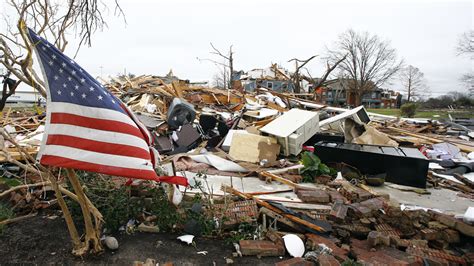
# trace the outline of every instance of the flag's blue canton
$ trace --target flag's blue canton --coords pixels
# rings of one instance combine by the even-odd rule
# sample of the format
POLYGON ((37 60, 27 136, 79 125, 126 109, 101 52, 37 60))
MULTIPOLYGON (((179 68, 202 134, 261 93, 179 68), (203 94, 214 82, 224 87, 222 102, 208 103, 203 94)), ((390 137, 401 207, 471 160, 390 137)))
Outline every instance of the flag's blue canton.
POLYGON ((110 109, 126 113, 122 108, 120 100, 110 93, 97 81, 94 78, 71 59, 61 53, 58 49, 43 38, 39 36, 29 28, 29 33, 32 40, 36 47, 36 51, 39 56, 48 81, 50 92, 50 98, 51 102, 60 102, 71 103, 86 106, 110 109))

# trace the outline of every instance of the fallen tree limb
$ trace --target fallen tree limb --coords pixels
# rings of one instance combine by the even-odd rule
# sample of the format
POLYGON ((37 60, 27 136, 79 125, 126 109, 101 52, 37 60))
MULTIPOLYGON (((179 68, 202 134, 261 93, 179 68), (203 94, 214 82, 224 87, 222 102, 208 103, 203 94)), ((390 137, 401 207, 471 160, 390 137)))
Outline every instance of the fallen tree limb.
POLYGON ((33 217, 37 216, 37 213, 32 213, 30 214, 13 218, 0 221, 0 225, 5 225, 20 221, 33 217))
POLYGON ((28 188, 40 186, 50 185, 52 184, 48 181, 45 181, 43 182, 31 184, 28 184, 16 186, 0 193, 0 198, 1 198, 17 190, 23 189, 24 188, 28 188))

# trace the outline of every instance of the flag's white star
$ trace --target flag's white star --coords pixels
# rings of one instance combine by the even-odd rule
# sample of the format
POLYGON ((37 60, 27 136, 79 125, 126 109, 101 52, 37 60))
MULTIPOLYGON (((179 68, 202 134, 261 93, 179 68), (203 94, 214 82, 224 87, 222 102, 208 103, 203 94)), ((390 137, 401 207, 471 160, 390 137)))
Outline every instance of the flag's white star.
POLYGON ((76 73, 76 71, 74 69, 72 72, 72 75, 75 75, 76 73))
POLYGON ((69 76, 68 79, 70 81, 72 81, 72 77, 69 76))
POLYGON ((62 92, 59 90, 57 91, 58 95, 61 95, 62 92))
POLYGON ((49 48, 50 48, 50 45, 48 44, 44 45, 49 48))
POLYGON ((75 64, 74 60, 71 59, 70 62, 73 64, 75 64))
POLYGON ((61 65, 64 67, 66 67, 66 63, 64 61, 61 65))
POLYGON ((111 100, 113 101, 111 102, 115 104, 116 103, 115 100, 111 100))
POLYGON ((48 62, 51 67, 53 65, 53 61, 52 60, 48 62))
POLYGON ((71 92, 70 95, 73 96, 74 96, 74 92, 71 92))
POLYGON ((56 59, 56 55, 54 53, 52 56, 53 59, 56 59))
POLYGON ((79 88, 79 86, 77 85, 75 85, 75 89, 78 90, 79 88))
POLYGON ((82 98, 86 98, 86 94, 83 93, 82 96, 82 98))
POLYGON ((94 91, 94 87, 91 86, 89 89, 91 92, 94 91))
POLYGON ((102 100, 103 98, 100 94, 98 97, 99 100, 102 100))
POLYGON ((56 75, 54 76, 54 80, 58 80, 59 77, 56 75))
POLYGON ((44 46, 41 47, 43 48, 41 49, 46 50, 46 47, 44 46))
POLYGON ((63 73, 63 69, 61 67, 58 71, 61 73, 63 73))
POLYGON ((63 87, 66 88, 67 86, 66 82, 65 84, 64 82, 63 87))
POLYGON ((83 70, 80 68, 79 69, 79 70, 82 74, 83 70))
POLYGON ((86 81, 84 80, 86 79, 82 78, 80 80, 81 83, 84 83, 86 81))

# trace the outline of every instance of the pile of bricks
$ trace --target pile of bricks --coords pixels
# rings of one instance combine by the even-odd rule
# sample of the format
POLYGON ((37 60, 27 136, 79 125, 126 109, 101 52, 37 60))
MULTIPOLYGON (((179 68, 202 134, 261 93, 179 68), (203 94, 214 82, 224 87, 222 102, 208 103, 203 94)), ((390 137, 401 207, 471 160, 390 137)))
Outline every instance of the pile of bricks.
MULTIPOLYGON (((427 262, 443 264, 455 264, 466 265, 474 260, 474 253, 465 253, 454 246, 470 240, 474 235, 474 227, 448 215, 430 211, 403 211, 397 206, 390 206, 385 197, 373 194, 346 181, 331 182, 330 186, 317 185, 317 188, 295 187, 295 192, 301 201, 307 206, 307 210, 291 210, 292 215, 303 214, 297 217, 309 217, 327 223, 332 227, 332 231, 316 232, 281 215, 273 213, 269 209, 261 208, 260 213, 269 218, 298 235, 305 244, 305 257, 299 258, 285 259, 275 265, 339 265, 352 261, 372 265, 421 265, 427 262)), ((282 236, 287 232, 280 232, 278 227, 264 228, 266 233, 261 240, 240 240, 240 248, 243 255, 270 256, 288 256, 282 236)))

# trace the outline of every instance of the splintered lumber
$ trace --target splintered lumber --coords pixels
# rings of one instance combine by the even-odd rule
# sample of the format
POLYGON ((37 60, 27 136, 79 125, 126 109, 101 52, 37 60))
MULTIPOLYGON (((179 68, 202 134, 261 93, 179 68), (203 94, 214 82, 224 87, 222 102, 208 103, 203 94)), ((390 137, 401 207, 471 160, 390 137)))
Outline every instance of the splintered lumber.
POLYGON ((418 138, 427 140, 434 143, 440 143, 445 142, 450 143, 458 147, 461 151, 468 152, 472 152, 474 151, 474 147, 456 142, 438 139, 438 138, 429 137, 417 134, 401 129, 389 126, 387 128, 394 131, 407 135, 418 138))
POLYGON ((268 172, 266 171, 264 171, 258 174, 266 178, 270 178, 272 180, 277 181, 283 184, 285 184, 291 187, 295 188, 299 187, 297 186, 299 185, 289 180, 276 175, 268 172))
POLYGON ((456 173, 454 175, 455 178, 469 187, 469 188, 474 189, 474 182, 473 182, 467 178, 460 174, 456 173))
POLYGON ((255 200, 257 204, 270 210, 288 219, 293 222, 304 226, 320 232, 326 232, 323 228, 302 219, 293 215, 286 213, 283 212, 277 208, 276 208, 270 204, 256 197, 239 191, 235 189, 225 185, 223 185, 222 190, 227 192, 245 199, 251 199, 255 200))

